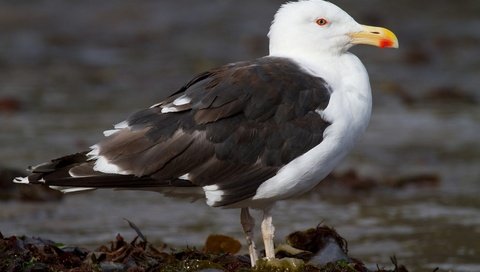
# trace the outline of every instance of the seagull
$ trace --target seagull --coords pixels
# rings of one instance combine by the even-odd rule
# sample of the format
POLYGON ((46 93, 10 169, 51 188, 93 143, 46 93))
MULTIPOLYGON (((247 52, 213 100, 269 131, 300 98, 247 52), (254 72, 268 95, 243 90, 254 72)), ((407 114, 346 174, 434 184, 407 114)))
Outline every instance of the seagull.
POLYGON ((384 48, 398 48, 398 41, 394 33, 385 28, 361 25, 336 5, 322 0, 302 0, 283 4, 275 15, 269 33, 269 55, 252 60, 231 63, 198 74, 169 97, 150 107, 134 113, 111 129, 104 132, 104 138, 86 151, 62 157, 30 168, 31 175, 16 178, 14 182, 28 184, 42 184, 66 193, 104 188, 144 190, 156 191, 166 196, 190 199, 205 199, 209 207, 240 208, 240 221, 247 241, 252 267, 257 263, 258 255, 254 239, 255 222, 249 209, 263 210, 261 229, 267 260, 275 258, 273 238, 274 234, 271 211, 275 202, 303 194, 311 190, 334 169, 352 148, 366 128, 371 115, 372 99, 368 73, 359 59, 348 50, 359 43, 384 48))

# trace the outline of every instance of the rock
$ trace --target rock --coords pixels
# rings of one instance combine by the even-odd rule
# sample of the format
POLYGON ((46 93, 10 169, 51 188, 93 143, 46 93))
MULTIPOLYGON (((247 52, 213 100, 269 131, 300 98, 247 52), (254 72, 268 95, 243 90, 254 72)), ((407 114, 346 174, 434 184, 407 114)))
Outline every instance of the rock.
POLYGON ((20 100, 17 99, 12 97, 0 97, 0 113, 12 113, 20 111, 22 107, 20 100))
POLYGON ((479 104, 475 96, 467 93, 467 91, 459 87, 455 86, 439 86, 441 87, 436 87, 429 90, 427 95, 422 99, 426 102, 444 103, 448 103, 449 105, 453 103, 474 105, 479 104))
POLYGON ((226 253, 235 254, 239 252, 241 248, 241 243, 237 240, 228 236, 215 234, 217 235, 211 235, 207 238, 204 249, 205 253, 213 254, 217 254, 226 253))
POLYGON ((328 227, 319 225, 317 228, 312 228, 305 231, 298 231, 287 236, 287 243, 293 247, 299 249, 311 252, 313 254, 308 263, 314 265, 324 265, 331 262, 336 262, 340 260, 351 261, 347 254, 348 250, 346 241, 333 229, 328 227))
POLYGON ((394 188, 404 188, 409 186, 422 187, 435 187, 439 186, 441 180, 439 176, 439 175, 431 173, 424 173, 426 174, 421 174, 415 175, 405 176, 393 179, 389 182, 389 185, 394 188))

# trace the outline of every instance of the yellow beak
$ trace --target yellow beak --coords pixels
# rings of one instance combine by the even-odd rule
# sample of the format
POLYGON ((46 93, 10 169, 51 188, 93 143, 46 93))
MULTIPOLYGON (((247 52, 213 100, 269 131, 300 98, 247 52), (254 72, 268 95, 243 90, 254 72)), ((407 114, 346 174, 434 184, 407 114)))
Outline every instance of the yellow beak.
POLYGON ((391 31, 385 28, 377 27, 362 25, 363 29, 359 32, 351 33, 350 36, 352 39, 352 44, 364 44, 376 46, 383 48, 398 48, 399 46, 398 40, 395 34, 391 31))

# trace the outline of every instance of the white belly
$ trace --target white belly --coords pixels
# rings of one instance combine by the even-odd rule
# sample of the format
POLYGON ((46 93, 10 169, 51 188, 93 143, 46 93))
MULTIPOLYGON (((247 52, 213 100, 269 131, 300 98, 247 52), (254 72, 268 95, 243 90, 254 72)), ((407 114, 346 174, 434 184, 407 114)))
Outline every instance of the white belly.
POLYGON ((332 124, 324 131, 324 138, 322 142, 306 153, 292 161, 279 170, 277 175, 264 182, 257 190, 256 194, 250 201, 250 206, 262 206, 272 201, 289 198, 309 191, 314 187, 334 169, 348 153, 365 130, 369 122, 371 110, 371 91, 366 70, 358 59, 352 55, 353 59, 344 72, 353 76, 349 78, 344 77, 340 84, 331 84, 334 90, 327 108, 323 111, 316 112, 332 124), (348 73, 349 67, 352 73, 348 73))

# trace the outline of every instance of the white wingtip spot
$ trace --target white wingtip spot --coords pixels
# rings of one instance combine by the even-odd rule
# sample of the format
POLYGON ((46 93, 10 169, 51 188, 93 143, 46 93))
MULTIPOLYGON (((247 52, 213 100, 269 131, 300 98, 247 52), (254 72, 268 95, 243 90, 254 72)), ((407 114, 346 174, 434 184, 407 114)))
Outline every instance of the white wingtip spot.
POLYGON ((188 173, 186 174, 185 174, 181 176, 178 177, 178 179, 189 180, 190 180, 189 175, 189 173, 188 173))
POLYGON ((162 107, 161 113, 169 113, 178 112, 178 109, 175 107, 164 107, 163 109, 162 107))
POLYGON ((93 168, 96 172, 97 171, 105 173, 116 174, 126 175, 131 174, 127 171, 125 171, 116 165, 109 162, 106 158, 102 156, 97 156, 95 164, 93 168))
POLYGON ((95 164, 94 165, 93 170, 105 173, 116 174, 128 175, 131 174, 130 172, 123 170, 119 167, 116 165, 109 162, 105 157, 100 155, 100 148, 98 144, 91 146, 91 150, 88 154, 87 152, 88 160, 95 160, 95 164))
POLYGON ((183 95, 179 97, 174 100, 173 103, 174 106, 181 106, 187 104, 191 102, 191 98, 187 97, 189 96, 183 95))
POLYGON ((160 103, 155 104, 150 107, 151 108, 153 108, 161 106, 163 103, 164 102, 160 102, 160 103))
POLYGON ((53 186, 49 186, 50 188, 61 192, 66 194, 71 193, 84 191, 91 190, 95 190, 95 188, 77 187, 69 187, 53 186))
POLYGON ((96 143, 96 145, 94 145, 90 147, 91 151, 88 153, 87 154, 88 158, 89 156, 89 160, 90 160, 98 158, 99 154, 99 147, 96 143))
POLYGON ((123 121, 119 123, 115 125, 114 124, 114 128, 118 130, 121 129, 128 128, 129 126, 127 121, 123 121))
POLYGON ((119 123, 114 125, 114 129, 110 130, 107 130, 103 132, 104 136, 107 137, 108 137, 118 132, 123 129, 128 128, 129 128, 128 122, 127 121, 123 121, 119 123))
POLYGON ((121 130, 115 129, 112 130, 107 130, 103 132, 104 136, 107 137, 108 137, 114 134, 119 131, 121 130))
POLYGON ((207 205, 212 206, 213 206, 218 202, 222 201, 224 193, 224 191, 218 189, 220 188, 216 185, 210 185, 208 186, 204 186, 203 189, 204 190, 207 201, 206 200, 207 205))
POLYGON ((219 188, 219 186, 214 184, 215 185, 211 185, 205 186, 202 188, 206 191, 217 191, 219 188))
POLYGON ((16 177, 13 181, 14 183, 21 184, 28 184, 30 183, 28 177, 16 177))

